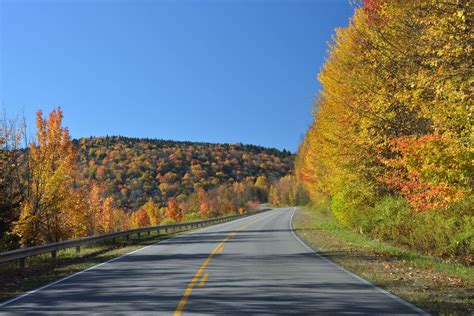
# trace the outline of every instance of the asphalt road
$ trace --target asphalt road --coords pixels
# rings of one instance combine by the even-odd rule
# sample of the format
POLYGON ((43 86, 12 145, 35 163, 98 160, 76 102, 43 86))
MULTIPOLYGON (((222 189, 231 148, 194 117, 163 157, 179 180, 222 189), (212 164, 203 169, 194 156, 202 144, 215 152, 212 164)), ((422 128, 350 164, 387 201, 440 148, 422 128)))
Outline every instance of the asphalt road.
POLYGON ((424 313, 415 307, 375 287, 312 251, 295 236, 290 227, 293 208, 282 208, 222 224, 205 228, 149 246, 45 287, 0 306, 0 312, 8 314, 76 314, 80 313, 177 315, 196 314, 246 315, 253 314, 295 314, 314 315, 365 314, 378 315, 383 314, 418 315, 424 313))

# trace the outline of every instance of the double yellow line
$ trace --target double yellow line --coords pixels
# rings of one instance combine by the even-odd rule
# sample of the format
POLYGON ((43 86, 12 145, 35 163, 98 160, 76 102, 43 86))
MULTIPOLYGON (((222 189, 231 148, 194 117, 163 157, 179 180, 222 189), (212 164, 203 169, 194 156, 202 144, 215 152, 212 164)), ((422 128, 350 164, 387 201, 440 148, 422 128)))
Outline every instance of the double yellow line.
MULTIPOLYGON (((263 218, 256 220, 246 224, 239 226, 235 231, 231 233, 223 240, 216 246, 204 262, 200 267, 191 280, 182 297, 173 315, 178 316, 182 315, 184 309, 188 299, 192 292, 195 285, 199 279, 203 274, 204 271, 216 253, 221 253, 224 247, 224 243, 230 239, 236 236, 236 233, 261 220, 263 218)), ((208 276, 208 273, 205 273, 200 283, 200 286, 204 286, 208 276)))

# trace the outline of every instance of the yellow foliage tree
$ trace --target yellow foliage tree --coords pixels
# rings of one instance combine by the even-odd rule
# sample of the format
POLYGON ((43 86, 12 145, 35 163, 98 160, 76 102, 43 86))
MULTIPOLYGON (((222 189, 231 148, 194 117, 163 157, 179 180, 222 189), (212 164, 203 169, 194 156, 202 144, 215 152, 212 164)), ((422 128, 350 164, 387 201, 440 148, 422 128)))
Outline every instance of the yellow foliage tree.
POLYGON ((468 1, 447 1, 439 2, 392 0, 363 1, 362 7, 356 9, 349 27, 337 30, 327 61, 318 77, 324 87, 315 107, 315 119, 300 147, 295 163, 297 178, 305 187, 314 201, 328 195, 333 200, 333 210, 339 218, 349 224, 354 221, 351 216, 365 207, 369 207, 386 194, 405 197, 415 211, 447 207, 451 203, 472 196, 474 179, 472 164, 474 157, 473 115, 471 83, 472 73, 472 50, 468 1))
POLYGON ((60 241, 73 235, 73 213, 75 209, 73 202, 74 191, 72 186, 74 181, 76 166, 76 155, 67 129, 61 126, 63 117, 61 109, 59 108, 51 113, 48 119, 44 119, 40 110, 37 114, 37 134, 36 141, 30 145, 28 156, 28 192, 21 208, 20 218, 14 228, 14 232, 20 236, 22 246, 30 246, 44 243, 60 241))
POLYGON ((142 208, 145 209, 146 212, 150 221, 150 225, 158 225, 161 221, 161 216, 159 210, 159 206, 150 198, 143 206, 142 208))

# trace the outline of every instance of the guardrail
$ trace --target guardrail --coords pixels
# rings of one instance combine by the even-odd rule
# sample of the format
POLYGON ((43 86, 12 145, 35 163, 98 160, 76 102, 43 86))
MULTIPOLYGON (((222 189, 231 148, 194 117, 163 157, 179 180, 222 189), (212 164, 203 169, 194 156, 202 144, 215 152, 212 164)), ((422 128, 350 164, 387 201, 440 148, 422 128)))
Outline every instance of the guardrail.
POLYGON ((196 228, 208 226, 231 221, 235 219, 257 214, 271 209, 267 208, 260 210, 239 215, 235 215, 194 222, 179 223, 175 224, 159 226, 153 226, 127 230, 101 235, 81 238, 42 245, 3 252, 0 253, 0 263, 18 260, 19 266, 21 268, 25 268, 25 259, 32 256, 48 253, 51 253, 51 257, 55 260, 58 251, 64 249, 76 247, 76 252, 80 254, 80 246, 112 239, 114 242, 116 238, 123 237, 129 239, 131 235, 138 235, 139 238, 142 233, 148 233, 148 235, 155 231, 158 235, 161 231, 165 233, 174 233, 188 230, 196 228))

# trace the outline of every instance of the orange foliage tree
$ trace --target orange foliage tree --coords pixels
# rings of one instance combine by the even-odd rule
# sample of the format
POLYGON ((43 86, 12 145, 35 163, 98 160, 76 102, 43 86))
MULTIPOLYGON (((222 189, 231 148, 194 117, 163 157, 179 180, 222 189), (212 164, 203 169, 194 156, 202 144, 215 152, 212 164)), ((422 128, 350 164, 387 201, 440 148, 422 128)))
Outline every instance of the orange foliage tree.
POLYGON ((138 227, 143 227, 150 226, 150 219, 147 212, 145 208, 141 208, 133 214, 133 221, 134 225, 133 226, 137 228, 138 227))
POLYGON ((199 213, 202 218, 208 218, 211 216, 211 212, 208 195, 207 194, 202 188, 199 188, 197 192, 197 193, 199 200, 199 213))
POLYGON ((178 222, 181 220, 181 216, 179 207, 177 201, 174 199, 170 199, 169 201, 168 199, 167 207, 166 211, 165 216, 167 219, 170 219, 176 222, 178 222))

